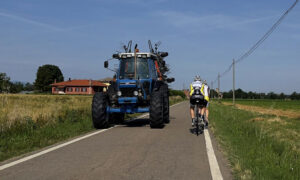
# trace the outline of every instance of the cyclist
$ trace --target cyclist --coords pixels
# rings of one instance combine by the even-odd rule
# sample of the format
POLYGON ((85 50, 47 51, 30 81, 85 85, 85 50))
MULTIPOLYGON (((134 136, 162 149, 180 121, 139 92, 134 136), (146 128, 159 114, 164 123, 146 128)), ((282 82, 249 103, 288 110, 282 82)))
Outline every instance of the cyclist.
POLYGON ((209 104, 209 86, 207 84, 206 80, 204 80, 201 88, 201 92, 204 96, 204 101, 202 105, 204 107, 201 109, 201 113, 200 114, 202 119, 203 117, 205 124, 206 127, 208 127, 208 118, 209 112, 208 108, 209 104), (204 114, 205 112, 205 116, 204 118, 204 114))
POLYGON ((193 96, 195 87, 196 88, 201 88, 202 86, 202 82, 200 76, 195 76, 194 80, 195 81, 191 83, 190 88, 190 113, 192 120, 192 126, 194 126, 195 118, 194 107, 195 109, 195 101, 193 101, 193 96))

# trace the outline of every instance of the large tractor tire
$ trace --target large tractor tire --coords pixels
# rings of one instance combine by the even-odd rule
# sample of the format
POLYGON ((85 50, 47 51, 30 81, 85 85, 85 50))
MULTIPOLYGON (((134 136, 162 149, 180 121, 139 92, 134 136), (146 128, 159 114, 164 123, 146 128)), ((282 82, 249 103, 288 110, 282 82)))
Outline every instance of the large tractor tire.
POLYGON ((153 91, 151 95, 150 102, 150 127, 153 128, 163 128, 164 124, 163 111, 164 107, 163 106, 163 90, 161 87, 160 90, 156 91, 153 91))
POLYGON ((98 129, 107 128, 109 124, 108 119, 109 121, 108 114, 106 111, 106 109, 108 102, 107 96, 105 93, 101 92, 97 92, 93 97, 92 106, 92 118, 94 127, 98 129))
POLYGON ((169 122, 170 124, 169 111, 169 96, 168 87, 169 86, 165 85, 163 91, 163 115, 164 123, 168 124, 169 122))

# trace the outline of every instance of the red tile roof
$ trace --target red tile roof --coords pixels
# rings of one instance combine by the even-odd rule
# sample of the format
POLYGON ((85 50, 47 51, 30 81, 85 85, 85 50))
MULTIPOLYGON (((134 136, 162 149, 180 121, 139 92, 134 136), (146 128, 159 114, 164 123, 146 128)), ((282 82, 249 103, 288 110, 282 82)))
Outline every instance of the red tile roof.
POLYGON ((89 85, 94 86, 106 86, 105 84, 100 82, 101 81, 91 80, 71 80, 67 81, 61 82, 51 84, 51 86, 91 86, 89 85))

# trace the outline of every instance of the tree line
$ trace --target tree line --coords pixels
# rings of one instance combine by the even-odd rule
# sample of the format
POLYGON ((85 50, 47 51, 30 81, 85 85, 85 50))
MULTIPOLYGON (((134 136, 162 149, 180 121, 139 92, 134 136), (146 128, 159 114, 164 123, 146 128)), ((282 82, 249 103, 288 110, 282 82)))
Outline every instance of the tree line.
POLYGON ((9 75, 8 77, 6 73, 0 73, 0 93, 19 93, 23 91, 33 91, 39 93, 50 92, 51 90, 51 84, 55 82, 60 82, 64 80, 63 74, 62 73, 58 66, 46 64, 47 65, 40 66, 36 74, 36 79, 34 83, 28 83, 30 82, 25 83, 17 81, 18 82, 13 82, 11 81, 9 75))
POLYGON ((0 93, 20 93, 22 91, 33 91, 34 89, 34 85, 28 82, 27 83, 19 82, 20 81, 14 82, 10 81, 10 77, 7 76, 6 73, 0 73, 0 93))
MULTIPOLYGON (((279 93, 279 94, 272 92, 267 93, 263 93, 251 92, 253 91, 246 92, 239 88, 240 89, 235 90, 235 98, 240 99, 283 99, 300 100, 300 93, 294 92, 293 93, 288 95, 289 94, 279 93)), ((233 98, 233 91, 231 90, 227 92, 222 92, 223 96, 223 98, 233 98)), ((216 91, 212 90, 211 92, 211 96, 214 97, 218 97, 216 91)))
POLYGON ((185 96, 184 91, 180 90, 175 90, 170 88, 169 91, 169 96, 181 96, 182 98, 186 98, 186 94, 185 96))

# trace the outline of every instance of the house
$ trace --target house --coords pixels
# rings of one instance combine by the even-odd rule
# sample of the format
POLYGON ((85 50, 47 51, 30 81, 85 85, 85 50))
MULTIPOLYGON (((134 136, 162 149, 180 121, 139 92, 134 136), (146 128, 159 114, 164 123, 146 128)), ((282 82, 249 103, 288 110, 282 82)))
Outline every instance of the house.
POLYGON ((73 80, 69 79, 68 81, 60 82, 51 84, 52 88, 52 94, 95 94, 95 92, 102 92, 103 90, 103 88, 107 88, 107 85, 99 81, 93 80, 73 80))

